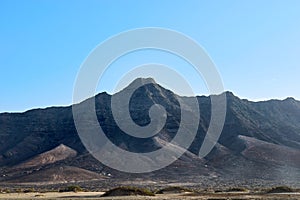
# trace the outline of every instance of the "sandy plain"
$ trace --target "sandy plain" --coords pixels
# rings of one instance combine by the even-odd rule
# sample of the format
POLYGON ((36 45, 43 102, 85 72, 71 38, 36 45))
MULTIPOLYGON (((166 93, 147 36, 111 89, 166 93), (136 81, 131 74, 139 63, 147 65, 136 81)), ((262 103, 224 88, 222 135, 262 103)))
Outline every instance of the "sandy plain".
POLYGON ((41 199, 46 200, 54 199, 69 200, 89 200, 98 199, 109 200, 107 199, 116 200, 193 200, 197 199, 202 200, 242 200, 246 199, 257 200, 261 200, 265 199, 269 200, 273 199, 280 200, 291 199, 296 200, 300 199, 300 193, 291 193, 269 194, 240 193, 236 192, 232 193, 210 193, 196 194, 192 193, 170 194, 158 194, 154 196, 126 196, 104 197, 100 196, 105 192, 68 192, 64 193, 52 192, 46 193, 14 193, 0 194, 0 200, 22 200, 20 199, 28 200, 37 200, 41 199))

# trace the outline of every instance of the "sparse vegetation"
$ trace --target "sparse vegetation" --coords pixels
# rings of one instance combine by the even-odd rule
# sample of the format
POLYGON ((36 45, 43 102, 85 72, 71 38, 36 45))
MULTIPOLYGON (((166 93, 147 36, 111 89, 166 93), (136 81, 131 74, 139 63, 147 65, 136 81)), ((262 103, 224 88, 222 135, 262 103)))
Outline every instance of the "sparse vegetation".
POLYGON ((137 195, 146 196, 155 196, 155 194, 149 190, 145 188, 140 188, 125 186, 127 187, 123 186, 121 187, 115 188, 111 190, 108 191, 102 195, 102 197, 117 196, 133 196, 137 195))
POLYGON ((245 188, 239 187, 233 187, 235 188, 230 188, 225 192, 249 192, 249 190, 245 188))
POLYGON ((25 189, 24 188, 23 193, 31 193, 35 192, 35 189, 33 188, 27 188, 29 189, 25 189))
POLYGON ((17 188, 13 191, 16 193, 22 193, 24 191, 20 188, 17 188))
POLYGON ((285 193, 294 192, 294 189, 291 188, 287 186, 280 186, 272 188, 271 189, 266 192, 268 193, 285 193))
POLYGON ((67 188, 59 189, 59 192, 80 192, 84 190, 79 186, 75 185, 72 185, 70 186, 65 187, 67 188))
POLYGON ((7 188, 3 189, 0 189, 0 193, 8 193, 12 192, 8 189, 7 188))
POLYGON ((171 193, 180 193, 189 192, 193 192, 193 190, 186 188, 178 186, 169 186, 171 187, 167 187, 157 191, 156 194, 160 194, 171 193))

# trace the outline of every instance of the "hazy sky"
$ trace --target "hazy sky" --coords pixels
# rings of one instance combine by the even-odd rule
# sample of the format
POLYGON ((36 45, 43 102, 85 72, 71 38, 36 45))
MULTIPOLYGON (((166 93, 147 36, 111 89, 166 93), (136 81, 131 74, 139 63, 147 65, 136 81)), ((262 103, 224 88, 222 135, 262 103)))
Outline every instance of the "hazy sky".
MULTIPOLYGON (((159 27, 173 29, 189 36, 203 46, 216 65, 222 77, 225 89, 231 91, 238 96, 254 100, 277 98, 282 99, 290 96, 300 99, 300 11, 300 1, 253 0, 243 1, 224 0, 216 1, 165 1, 142 1, 138 0, 134 1, 66 1, 53 0, 33 1, 0 0, 0 89, 1 93, 0 112, 9 111, 22 111, 32 108, 56 105, 68 105, 72 103, 73 86, 81 64, 93 49, 100 43, 111 36, 130 29, 146 27, 159 27)), ((165 62, 173 65, 179 71, 186 71, 187 67, 175 58, 171 59, 155 52, 148 52, 138 55, 139 62, 126 58, 119 65, 131 65, 146 62, 165 62)), ((99 91, 106 90, 110 93, 118 80, 118 65, 111 73, 107 72, 107 77, 103 84, 99 86, 99 91)), ((202 84, 192 80, 192 86, 198 94, 205 93, 202 84)))

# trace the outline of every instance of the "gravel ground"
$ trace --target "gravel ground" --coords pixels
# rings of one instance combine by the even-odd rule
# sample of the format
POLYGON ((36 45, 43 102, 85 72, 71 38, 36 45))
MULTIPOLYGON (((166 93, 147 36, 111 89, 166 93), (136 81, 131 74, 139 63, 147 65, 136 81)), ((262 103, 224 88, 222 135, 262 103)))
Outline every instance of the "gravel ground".
POLYGON ((12 200, 14 199, 18 200, 23 199, 25 200, 30 199, 44 199, 42 200, 58 199, 65 200, 63 199, 74 200, 78 199, 82 200, 101 199, 124 200, 155 200, 162 199, 167 200, 171 199, 178 200, 190 200, 194 199, 205 200, 214 200, 212 199, 219 200, 224 199, 228 200, 247 199, 256 200, 269 199, 284 200, 289 199, 300 200, 300 193, 292 193, 270 194, 260 194, 238 193, 216 193, 194 194, 190 193, 178 194, 165 194, 157 195, 152 197, 138 196, 132 196, 110 197, 100 197, 104 192, 70 192, 64 193, 50 192, 48 193, 16 193, 0 194, 0 199, 12 200))

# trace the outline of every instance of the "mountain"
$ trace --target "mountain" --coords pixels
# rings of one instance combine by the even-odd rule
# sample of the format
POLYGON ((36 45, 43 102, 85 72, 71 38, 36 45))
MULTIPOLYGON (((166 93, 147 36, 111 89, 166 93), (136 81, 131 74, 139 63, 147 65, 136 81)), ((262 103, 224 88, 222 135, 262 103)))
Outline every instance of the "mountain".
POLYGON ((30 159, 25 161, 20 164, 13 167, 18 169, 19 168, 23 169, 28 168, 32 168, 46 165, 58 162, 62 160, 64 160, 68 158, 74 158, 77 154, 78 153, 74 150, 62 144, 57 147, 49 151, 39 154, 36 156, 30 159))
MULTIPOLYGON (((253 102, 236 97, 231 91, 220 95, 226 95, 227 105, 226 117, 224 127, 218 142, 209 154, 203 158, 199 158, 198 154, 206 134, 211 118, 211 96, 196 96, 200 110, 200 116, 195 115, 194 109, 191 105, 191 97, 181 97, 162 87, 152 79, 137 79, 123 90, 113 96, 106 93, 100 93, 93 99, 88 99, 77 105, 80 110, 79 119, 93 126, 86 114, 85 105, 90 101, 95 100, 95 105, 97 120, 109 140, 119 147, 127 151, 145 153, 160 149, 174 138, 179 128, 183 111, 187 113, 191 124, 199 118, 199 123, 196 136, 189 148, 179 159, 169 166, 160 170, 142 174, 129 174, 112 169, 104 165, 92 157, 80 140, 73 120, 72 107, 54 107, 43 109, 36 109, 21 113, 0 113, 0 183, 62 183, 76 181, 93 181, 98 180, 97 184, 115 184, 124 181, 148 180, 156 183, 160 181, 169 182, 183 182, 193 184, 211 185, 228 182, 255 185, 264 183, 300 185, 300 102, 292 98, 288 98, 284 100, 272 100, 260 102, 253 102), (139 138, 125 133, 119 126, 113 117, 111 102, 118 99, 121 106, 127 103, 121 99, 122 95, 133 93, 128 104, 130 116, 135 123, 141 126, 146 126, 150 124, 149 110, 154 103, 163 106, 165 110, 165 123, 157 135, 145 138, 139 138), (134 90, 140 83, 146 84, 134 90)), ((181 151, 182 147, 178 144, 169 147, 171 151, 181 151)), ((157 123, 164 120, 160 118, 157 123)))

